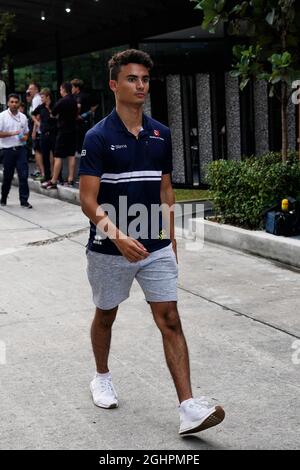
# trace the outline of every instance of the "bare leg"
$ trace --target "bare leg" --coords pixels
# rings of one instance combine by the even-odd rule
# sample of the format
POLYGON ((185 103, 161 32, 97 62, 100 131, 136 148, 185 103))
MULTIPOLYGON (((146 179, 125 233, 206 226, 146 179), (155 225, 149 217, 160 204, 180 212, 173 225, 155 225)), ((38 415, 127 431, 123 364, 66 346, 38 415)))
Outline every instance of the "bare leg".
POLYGON ((150 304, 153 316, 156 323, 162 334, 164 350, 167 364, 174 382, 174 383, 180 403, 192 397, 192 392, 190 378, 190 371, 188 350, 185 338, 182 330, 181 323, 177 308, 177 302, 152 302, 150 304))
POLYGON ((56 184, 58 180, 58 178, 62 168, 62 159, 60 158, 55 157, 54 160, 54 166, 52 178, 51 182, 54 184, 56 184))
POLYGON ((91 337, 93 349, 94 354, 98 373, 106 373, 109 371, 108 366, 108 359, 110 347, 111 339, 111 332, 112 326, 115 320, 118 309, 118 307, 111 310, 102 310, 97 308, 96 311, 95 317, 92 324, 91 331, 91 337))
POLYGON ((70 182, 74 181, 75 169, 76 163, 75 156, 72 156, 68 157, 68 182, 70 182))
POLYGON ((42 153, 38 152, 40 151, 35 151, 35 159, 36 165, 38 169, 40 172, 41 176, 45 177, 45 171, 43 161, 42 153))
POLYGON ((53 175, 54 169, 54 157, 52 151, 50 154, 50 161, 51 175, 53 175))

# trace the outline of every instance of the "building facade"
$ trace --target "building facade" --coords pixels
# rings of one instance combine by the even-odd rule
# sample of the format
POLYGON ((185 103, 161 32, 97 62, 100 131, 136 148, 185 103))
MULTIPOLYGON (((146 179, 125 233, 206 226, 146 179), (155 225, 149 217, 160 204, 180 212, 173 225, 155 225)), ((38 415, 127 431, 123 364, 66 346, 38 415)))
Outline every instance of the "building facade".
MULTIPOLYGON (((131 47, 139 48, 150 53, 155 63, 151 85, 151 95, 145 111, 170 127, 172 132, 174 159, 174 168, 173 181, 175 185, 186 187, 203 187, 206 182, 206 165, 212 161, 220 158, 237 160, 254 154, 260 155, 270 150, 279 151, 281 147, 280 116, 280 105, 275 98, 269 98, 269 91, 266 82, 252 83, 241 93, 238 80, 230 75, 232 46, 230 38, 226 37, 221 26, 213 36, 201 29, 199 13, 194 17, 189 4, 190 20, 184 20, 186 25, 190 22, 191 26, 183 29, 170 30, 171 25, 167 23, 160 30, 159 34, 143 36, 142 32, 131 36, 130 41, 116 43, 115 37, 110 47, 96 47, 93 41, 85 43, 85 49, 92 51, 79 54, 70 54, 70 47, 65 48, 68 52, 62 52, 62 47, 57 43, 55 58, 34 63, 34 55, 27 58, 30 62, 17 65, 23 61, 17 58, 13 72, 10 69, 10 81, 17 92, 24 93, 28 84, 32 80, 38 81, 41 85, 57 90, 60 81, 69 80, 75 77, 83 79, 88 90, 98 97, 103 116, 110 112, 114 104, 113 97, 108 87, 107 61, 114 52, 131 47)), ((288 111, 289 129, 289 148, 296 149, 296 107, 290 102, 288 111)), ((148 25, 145 30, 154 32, 156 27, 148 25)), ((182 5, 191 2, 177 1, 182 5)), ((128 39, 128 34, 122 36, 128 39)))

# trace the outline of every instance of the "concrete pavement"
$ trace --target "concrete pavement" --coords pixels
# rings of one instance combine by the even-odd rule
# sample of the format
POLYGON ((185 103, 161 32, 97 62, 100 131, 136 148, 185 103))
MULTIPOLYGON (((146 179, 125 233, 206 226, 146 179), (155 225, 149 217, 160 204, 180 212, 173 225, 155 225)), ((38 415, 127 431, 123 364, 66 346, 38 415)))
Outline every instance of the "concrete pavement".
POLYGON ((7 208, 0 208, 0 374, 1 378, 0 427, 0 449, 182 449, 186 450, 225 449, 299 449, 300 365, 299 272, 280 267, 266 260, 207 243, 200 252, 185 251, 185 241, 179 241, 179 307, 190 351, 193 387, 196 395, 212 395, 224 404, 227 415, 223 423, 194 437, 180 438, 178 434, 178 420, 176 395, 164 361, 161 340, 139 286, 134 284, 130 298, 121 307, 114 330, 110 365, 120 400, 120 409, 102 410, 95 407, 90 398, 89 385, 94 369, 89 333, 93 312, 89 287, 85 273, 85 245, 88 233, 88 223, 78 206, 32 193, 30 199, 34 207, 33 211, 18 207, 17 190, 13 187, 7 208))

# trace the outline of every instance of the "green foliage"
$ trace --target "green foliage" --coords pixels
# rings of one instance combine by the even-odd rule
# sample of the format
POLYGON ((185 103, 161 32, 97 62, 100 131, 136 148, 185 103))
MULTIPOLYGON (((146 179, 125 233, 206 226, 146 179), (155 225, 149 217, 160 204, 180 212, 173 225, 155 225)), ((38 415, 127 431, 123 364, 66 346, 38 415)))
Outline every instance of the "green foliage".
POLYGON ((202 27, 213 33, 217 25, 222 22, 227 23, 227 34, 243 37, 244 45, 234 47, 233 52, 235 60, 231 75, 240 79, 240 87, 242 91, 252 79, 266 80, 270 85, 270 97, 275 96, 281 102, 282 132, 282 159, 286 162, 288 145, 287 118, 287 107, 293 81, 299 79, 300 58, 299 54, 300 38, 299 26, 300 20, 300 0, 227 0, 220 2, 213 0, 190 0, 198 5, 195 7, 203 11, 203 18, 202 27))
POLYGON ((263 75, 263 65, 259 62, 259 58, 261 54, 262 50, 261 46, 251 46, 248 48, 245 46, 236 45, 238 46, 234 46, 233 51, 234 56, 237 60, 237 63, 233 66, 233 70, 231 73, 232 76, 241 78, 240 87, 242 91, 248 83, 251 77, 255 77, 263 75))
POLYGON ((181 189, 175 188, 174 191, 177 203, 178 202, 183 201, 200 200, 204 200, 208 199, 208 190, 190 189, 181 189))
POLYGON ((295 0, 226 0, 221 2, 216 0, 190 0, 196 4, 196 8, 202 10, 204 15, 202 27, 215 33, 215 27, 221 22, 227 23, 227 30, 229 34, 242 37, 249 37, 250 45, 235 46, 233 51, 236 62, 233 66, 233 76, 241 78, 241 89, 243 89, 251 78, 268 80, 272 85, 280 82, 284 82, 290 85, 295 75, 295 68, 299 63, 299 55, 300 35, 298 25, 300 21, 300 2, 295 0))
POLYGON ((11 13, 7 12, 0 11, 0 49, 1 49, 5 42, 9 33, 15 31, 15 27, 14 22, 15 15, 11 13))
POLYGON ((210 195, 214 203, 217 214, 221 216, 223 222, 251 229, 258 229, 262 228, 263 222, 263 213, 266 208, 270 207, 278 202, 282 199, 290 196, 300 199, 300 167, 297 160, 297 156, 296 152, 289 152, 287 163, 282 163, 280 154, 271 152, 260 157, 253 157, 239 162, 233 161, 218 160, 212 163, 208 167, 208 174, 207 179, 211 188, 210 195))

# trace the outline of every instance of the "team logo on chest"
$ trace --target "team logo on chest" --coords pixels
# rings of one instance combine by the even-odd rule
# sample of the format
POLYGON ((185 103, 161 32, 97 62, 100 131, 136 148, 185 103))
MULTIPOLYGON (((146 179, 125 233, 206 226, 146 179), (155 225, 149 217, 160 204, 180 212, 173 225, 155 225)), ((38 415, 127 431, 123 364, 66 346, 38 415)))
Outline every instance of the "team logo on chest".
POLYGON ((127 149, 127 145, 126 144, 124 145, 111 145, 110 148, 113 152, 114 151, 122 149, 127 149))
POLYGON ((154 134, 156 137, 160 137, 160 131, 158 130, 154 130, 154 134))

